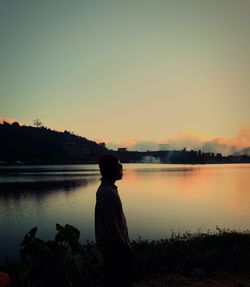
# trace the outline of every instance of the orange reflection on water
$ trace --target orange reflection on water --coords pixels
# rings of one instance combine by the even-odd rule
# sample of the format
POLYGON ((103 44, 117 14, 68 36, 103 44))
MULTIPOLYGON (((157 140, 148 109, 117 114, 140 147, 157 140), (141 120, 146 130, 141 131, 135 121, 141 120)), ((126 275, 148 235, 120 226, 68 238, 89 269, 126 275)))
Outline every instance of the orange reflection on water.
POLYGON ((199 168, 199 166, 185 166, 182 170, 179 166, 178 169, 174 168, 154 170, 145 171, 143 170, 126 170, 122 186, 126 188, 126 192, 136 189, 144 189, 144 197, 146 194, 146 192, 152 193, 157 191, 157 197, 162 197, 162 198, 172 196, 179 199, 184 200, 189 200, 198 199, 202 196, 203 199, 210 195, 206 191, 210 184, 213 174, 209 168, 199 168), (168 192, 172 190, 177 191, 173 194, 171 196, 168 192))
POLYGON ((250 165, 245 165, 245 169, 241 169, 236 165, 214 165, 192 166, 176 166, 158 165, 155 169, 141 166, 126 169, 124 175, 124 179, 118 184, 124 204, 125 209, 132 214, 146 219, 153 224, 150 228, 162 228, 159 226, 164 226, 175 229, 176 226, 184 229, 191 230, 195 228, 202 227, 206 229, 214 229, 217 225, 221 227, 238 229, 247 229, 250 222, 250 195, 249 191, 250 181, 250 165))
POLYGON ((232 193, 230 194, 232 195, 227 198, 225 198, 225 202, 226 208, 232 212, 236 215, 241 216, 249 216, 250 214, 250 181, 249 168, 245 168, 247 167, 242 165, 242 166, 238 165, 236 170, 235 168, 234 172, 234 176, 231 178, 230 182, 231 186, 230 186, 232 193))

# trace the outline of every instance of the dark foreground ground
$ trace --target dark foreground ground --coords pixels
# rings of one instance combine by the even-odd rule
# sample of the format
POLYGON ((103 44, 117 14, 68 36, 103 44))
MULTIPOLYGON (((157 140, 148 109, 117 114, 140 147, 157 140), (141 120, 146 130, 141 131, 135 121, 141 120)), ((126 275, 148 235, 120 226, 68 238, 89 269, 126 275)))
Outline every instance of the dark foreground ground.
POLYGON ((220 273, 222 274, 217 274, 212 277, 200 279, 195 277, 188 277, 177 275, 168 275, 162 276, 158 278, 152 279, 147 282, 143 282, 136 284, 136 287, 192 287, 239 287, 250 286, 250 276, 246 274, 240 274, 220 273))
MULTIPOLYGON (((216 233, 174 234, 169 238, 155 241, 143 240, 132 241, 136 287, 173 287, 190 286, 199 287, 222 286, 250 286, 250 232, 237 232, 217 228, 216 233)), ((83 245, 79 243, 80 231, 69 225, 63 226, 56 224, 57 233, 54 241, 44 241, 36 237, 36 228, 31 229, 24 239, 21 245, 21 262, 15 263, 7 261, 5 265, 0 267, 0 271, 7 272, 10 276, 13 286, 25 286, 42 287, 59 286, 63 287, 100 286, 103 278, 102 259, 94 243, 83 245)))
POLYGON ((141 270, 143 265, 145 269, 142 276, 142 281, 138 281, 137 287, 179 287, 183 286, 206 287, 219 286, 236 287, 250 286, 250 235, 249 231, 243 232, 238 232, 227 230, 217 228, 217 233, 188 234, 180 235, 173 234, 170 239, 155 241, 143 241, 135 243, 135 248, 137 253, 136 260, 143 257, 138 255, 138 250, 145 248, 144 252, 149 256, 145 260, 146 263, 139 262, 142 266, 137 268, 141 270))

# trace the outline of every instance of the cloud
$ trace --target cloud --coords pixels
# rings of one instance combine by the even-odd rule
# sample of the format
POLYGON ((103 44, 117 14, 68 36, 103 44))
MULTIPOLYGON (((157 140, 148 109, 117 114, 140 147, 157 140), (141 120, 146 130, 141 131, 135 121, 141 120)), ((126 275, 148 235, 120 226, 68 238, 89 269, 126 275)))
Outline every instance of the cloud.
POLYGON ((205 139, 187 132, 183 132, 179 134, 174 137, 161 142, 140 140, 132 140, 124 141, 118 144, 112 143, 107 143, 107 147, 111 149, 115 150, 119 147, 127 147, 131 151, 143 151, 174 150, 180 150, 184 148, 188 150, 194 149, 195 150, 201 150, 205 152, 221 153, 227 155, 241 152, 241 150, 250 147, 250 125, 246 126, 242 126, 239 130, 238 134, 231 138, 220 137, 220 138, 210 138, 205 139))
POLYGON ((250 146, 250 125, 246 125, 241 127, 238 133, 235 137, 227 139, 228 138, 221 138, 215 139, 219 142, 228 145, 239 147, 243 148, 246 147, 250 146))
POLYGON ((112 142, 109 142, 105 145, 110 149, 116 150, 118 148, 125 147, 130 151, 154 151, 165 150, 169 150, 170 146, 168 144, 164 143, 159 143, 154 141, 138 140, 125 140, 127 141, 123 141, 117 144, 112 142))
POLYGON ((0 124, 4 123, 2 122, 6 122, 10 124, 11 124, 15 122, 16 122, 20 123, 18 124, 22 126, 24 125, 24 123, 16 120, 12 118, 0 117, 0 124))
POLYGON ((189 149, 200 149, 202 145, 203 140, 199 137, 191 134, 187 132, 184 132, 180 133, 171 139, 169 139, 165 142, 172 148, 170 149, 179 150, 184 148, 189 149))
POLYGON ((220 137, 203 143, 202 148, 205 151, 215 152, 219 152, 224 154, 226 155, 231 154, 238 153, 243 149, 250 147, 250 126, 245 125, 241 127, 238 133, 235 137, 229 138, 220 137))
POLYGON ((148 151, 146 150, 154 151, 165 150, 169 149, 169 146, 167 144, 163 144, 151 141, 141 141, 133 144, 129 149, 129 150, 136 151, 148 151))
POLYGON ((239 150, 239 147, 228 144, 221 142, 217 139, 215 139, 204 143, 203 144, 200 149, 205 152, 221 153, 225 155, 233 154, 239 150))

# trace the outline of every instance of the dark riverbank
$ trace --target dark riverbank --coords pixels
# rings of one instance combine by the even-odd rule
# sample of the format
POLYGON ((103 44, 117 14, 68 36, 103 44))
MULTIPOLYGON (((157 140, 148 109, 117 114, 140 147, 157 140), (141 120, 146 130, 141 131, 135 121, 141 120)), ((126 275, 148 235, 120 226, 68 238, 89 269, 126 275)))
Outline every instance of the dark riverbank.
POLYGON ((235 286, 250 286, 250 235, 249 231, 239 233, 234 231, 224 230, 218 228, 216 233, 188 234, 180 235, 174 234, 172 238, 156 241, 147 241, 135 242, 136 265, 139 270, 137 272, 145 283, 139 286, 235 286))
MULTIPOLYGON (((138 286, 237 286, 229 284, 244 284, 238 286, 248 286, 250 270, 250 231, 240 232, 218 229, 216 233, 172 234, 171 238, 153 241, 145 240, 137 240, 132 242, 134 257, 135 278, 138 286)), ((13 286, 27 286, 31 283, 35 286, 60 286, 83 286, 99 286, 103 276, 102 271, 102 259, 94 243, 89 243, 82 246, 79 242, 80 231, 71 226, 63 227, 57 224, 57 234, 54 241, 44 241, 36 237, 36 229, 32 229, 23 242, 21 248, 22 259, 20 263, 8 263, 0 269, 10 274, 13 286)))

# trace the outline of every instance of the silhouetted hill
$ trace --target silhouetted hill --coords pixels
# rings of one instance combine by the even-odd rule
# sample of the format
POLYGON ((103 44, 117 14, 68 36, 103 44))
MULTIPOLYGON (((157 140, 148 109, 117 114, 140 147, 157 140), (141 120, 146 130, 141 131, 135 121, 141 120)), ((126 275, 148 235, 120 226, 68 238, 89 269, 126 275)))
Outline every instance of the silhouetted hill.
POLYGON ((123 163, 163 163, 186 164, 230 163, 250 163, 250 148, 245 149, 237 154, 225 156, 219 153, 215 154, 192 150, 188 151, 185 149, 177 151, 152 151, 142 152, 122 150, 123 151, 110 151, 103 145, 79 136, 77 136, 67 131, 61 132, 56 131, 43 127, 20 126, 17 122, 12 124, 4 123, 0 125, 0 164, 7 163, 11 164, 15 163, 36 164, 92 163, 96 163, 99 156, 106 153, 112 153, 117 155, 123 163))
POLYGON ((4 123, 0 125, 0 161, 10 163, 22 162, 23 163, 38 163, 36 164, 45 163, 81 163, 96 162, 97 158, 108 151, 104 146, 95 142, 79 136, 77 136, 67 131, 63 132, 54 131, 44 127, 37 128, 28 126, 21 126, 17 123, 10 124, 4 123))

